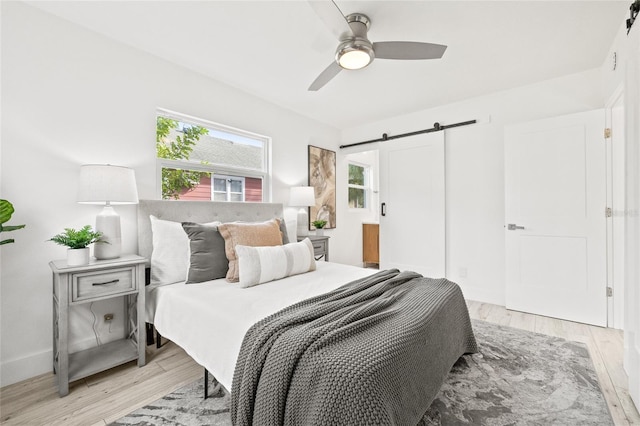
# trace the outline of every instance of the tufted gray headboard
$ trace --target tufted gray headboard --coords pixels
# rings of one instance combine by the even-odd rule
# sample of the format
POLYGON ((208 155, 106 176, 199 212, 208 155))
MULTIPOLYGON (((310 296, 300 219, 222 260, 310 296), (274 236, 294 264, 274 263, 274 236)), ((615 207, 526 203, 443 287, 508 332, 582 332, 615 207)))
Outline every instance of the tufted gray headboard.
POLYGON ((198 223, 216 221, 224 222, 241 221, 262 221, 271 219, 276 217, 283 218, 283 204, 275 203, 225 202, 191 201, 157 200, 140 200, 138 206, 138 251, 140 255, 148 259, 147 264, 149 264, 152 250, 152 233, 149 215, 153 215, 160 219, 180 222, 187 221, 198 223))

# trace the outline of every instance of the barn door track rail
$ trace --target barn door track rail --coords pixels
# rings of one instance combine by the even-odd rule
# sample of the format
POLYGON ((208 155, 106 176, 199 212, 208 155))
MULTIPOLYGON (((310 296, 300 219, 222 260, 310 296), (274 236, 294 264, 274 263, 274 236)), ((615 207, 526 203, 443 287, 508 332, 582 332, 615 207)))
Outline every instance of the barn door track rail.
POLYGON ((413 136, 421 134, 442 131, 449 128, 459 127, 477 123, 477 120, 470 120, 468 121, 460 122, 452 124, 446 125, 442 125, 436 121, 432 128, 417 131, 396 135, 389 136, 387 133, 383 133, 381 138, 377 139, 342 145, 339 146, 340 149, 372 143, 389 141, 390 140, 413 136))

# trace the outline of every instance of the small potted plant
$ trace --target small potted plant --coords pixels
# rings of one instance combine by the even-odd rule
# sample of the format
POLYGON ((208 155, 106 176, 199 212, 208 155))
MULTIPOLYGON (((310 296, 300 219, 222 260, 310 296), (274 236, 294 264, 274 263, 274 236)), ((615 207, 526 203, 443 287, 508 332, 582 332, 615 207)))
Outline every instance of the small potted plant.
POLYGON ((77 266, 89 264, 89 245, 93 243, 106 243, 102 239, 102 232, 93 231, 89 224, 78 230, 71 228, 65 228, 64 232, 54 236, 49 240, 61 245, 68 247, 67 254, 67 262, 68 266, 77 266))
POLYGON ((316 235, 321 236, 323 235, 323 229, 327 222, 326 220, 314 220, 312 223, 312 224, 316 229, 316 235))

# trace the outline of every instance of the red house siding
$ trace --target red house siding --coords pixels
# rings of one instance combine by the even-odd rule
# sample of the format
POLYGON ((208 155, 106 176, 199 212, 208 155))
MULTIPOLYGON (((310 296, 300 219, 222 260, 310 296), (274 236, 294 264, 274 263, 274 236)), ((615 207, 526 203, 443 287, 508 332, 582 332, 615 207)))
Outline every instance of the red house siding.
MULTIPOLYGON (((179 199, 182 200, 207 201, 211 201, 211 177, 203 176, 199 184, 191 190, 183 190, 180 194, 179 199)), ((246 177, 245 180, 245 202, 262 202, 262 179, 246 177)))
POLYGON ((201 177, 200 183, 197 186, 190 190, 185 190, 181 191, 179 199, 182 200, 211 201, 211 177, 206 175, 201 177))
POLYGON ((245 180, 245 201, 250 202, 262 202, 262 179, 258 178, 254 178, 246 177, 245 180))

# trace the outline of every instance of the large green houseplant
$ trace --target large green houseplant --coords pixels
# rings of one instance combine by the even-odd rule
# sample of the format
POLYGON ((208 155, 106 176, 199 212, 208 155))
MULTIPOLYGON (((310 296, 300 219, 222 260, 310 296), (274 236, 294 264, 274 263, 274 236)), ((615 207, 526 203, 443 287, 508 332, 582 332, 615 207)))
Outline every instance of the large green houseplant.
MULTIPOLYGON (((26 225, 5 225, 10 219, 15 210, 13 206, 9 201, 0 198, 0 232, 4 232, 13 231, 24 228, 26 225)), ((0 241, 0 245, 2 245, 15 242, 14 239, 5 239, 0 241)))

